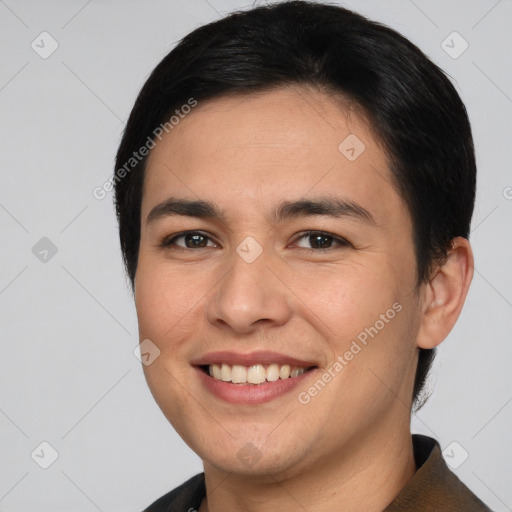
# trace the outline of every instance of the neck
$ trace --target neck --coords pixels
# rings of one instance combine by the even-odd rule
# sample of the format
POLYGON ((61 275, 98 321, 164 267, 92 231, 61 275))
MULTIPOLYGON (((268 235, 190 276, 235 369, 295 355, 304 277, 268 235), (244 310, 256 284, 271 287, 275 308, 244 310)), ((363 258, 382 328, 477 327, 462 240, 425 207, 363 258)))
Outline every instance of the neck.
POLYGON ((215 467, 205 463, 205 474, 207 497, 200 508, 200 512, 219 512, 227 510, 244 510, 250 512, 281 512, 291 510, 308 510, 308 512, 318 512, 327 510, 379 512, 385 509, 408 483, 416 471, 411 434, 408 425, 398 431, 396 423, 393 430, 385 429, 385 435, 370 431, 359 435, 340 450, 334 451, 328 460, 323 459, 309 465, 307 470, 296 474, 268 474, 258 477, 224 472, 215 467))

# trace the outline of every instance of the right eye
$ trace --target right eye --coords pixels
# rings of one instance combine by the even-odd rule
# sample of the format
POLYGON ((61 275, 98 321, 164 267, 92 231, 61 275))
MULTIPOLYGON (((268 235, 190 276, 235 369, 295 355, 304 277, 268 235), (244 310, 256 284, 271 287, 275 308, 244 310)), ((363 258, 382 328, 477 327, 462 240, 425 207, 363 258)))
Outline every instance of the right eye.
POLYGON ((170 248, 176 247, 181 250, 194 249, 200 249, 208 247, 217 247, 217 246, 208 235, 198 231, 187 231, 167 237, 161 242, 161 247, 170 248), (208 245, 208 241, 212 243, 212 245, 208 245), (179 244, 178 241, 182 241, 179 244))

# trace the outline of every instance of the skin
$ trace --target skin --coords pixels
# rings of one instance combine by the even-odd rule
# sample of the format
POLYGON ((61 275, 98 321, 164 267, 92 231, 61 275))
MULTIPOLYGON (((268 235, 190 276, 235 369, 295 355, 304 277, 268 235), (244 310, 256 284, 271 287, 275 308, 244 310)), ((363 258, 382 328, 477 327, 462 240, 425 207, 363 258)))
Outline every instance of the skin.
POLYGON ((140 252, 135 282, 135 299, 141 340, 150 339, 161 351, 159 358, 143 369, 152 394, 170 423, 204 462, 207 494, 200 511, 223 511, 344 510, 381 511, 395 498, 416 472, 410 430, 411 399, 419 347, 434 348, 448 335, 460 312, 472 277, 473 261, 468 240, 457 238, 444 266, 437 268, 432 279, 416 289, 416 271, 411 218, 403 200, 393 186, 385 153, 362 115, 316 89, 289 87, 242 97, 226 97, 200 104, 151 150, 143 191, 140 252), (215 349, 246 353, 269 349, 315 363, 319 368, 309 373, 298 388, 270 402, 258 405, 235 405, 220 400, 203 387, 190 361, 215 349), (320 196, 341 197, 357 203, 372 213, 376 226, 351 217, 310 216, 288 219, 276 225, 267 214, 280 201, 316 198, 320 196), (396 302, 403 307, 321 391, 306 404, 299 403, 298 393, 307 391, 364 330, 374 324, 396 302), (170 197, 210 200, 224 211, 224 220, 171 215, 146 223, 151 208, 170 197), (207 236, 206 247, 187 248, 184 237, 165 247, 160 244, 183 230, 200 231, 207 236), (367 147, 355 161, 349 161, 337 147, 350 134, 355 134, 367 147), (249 264, 235 250, 248 235, 255 239, 264 252, 249 264), (317 230, 348 240, 351 245, 339 245, 327 235, 327 249, 316 248, 310 237, 300 235, 307 230, 317 230), (251 467, 236 455, 246 444, 259 456, 251 467))

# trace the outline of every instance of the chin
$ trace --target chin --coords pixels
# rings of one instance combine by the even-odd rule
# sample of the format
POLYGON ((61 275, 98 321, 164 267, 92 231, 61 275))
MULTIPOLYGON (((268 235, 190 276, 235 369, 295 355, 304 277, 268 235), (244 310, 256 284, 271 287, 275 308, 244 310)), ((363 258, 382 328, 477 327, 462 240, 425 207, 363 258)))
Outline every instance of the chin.
POLYGON ((258 435, 256 426, 254 430, 252 425, 245 424, 243 431, 239 429, 230 429, 229 423, 226 427, 228 432, 221 429, 224 434, 219 433, 219 428, 214 431, 219 434, 206 437, 200 436, 196 432, 190 447, 203 460, 204 464, 212 466, 223 472, 256 477, 267 478, 271 475, 275 477, 285 477, 301 471, 309 463, 306 457, 309 450, 304 433, 284 431, 278 435, 266 424, 263 435, 258 435), (268 439, 271 434, 273 439, 268 439))

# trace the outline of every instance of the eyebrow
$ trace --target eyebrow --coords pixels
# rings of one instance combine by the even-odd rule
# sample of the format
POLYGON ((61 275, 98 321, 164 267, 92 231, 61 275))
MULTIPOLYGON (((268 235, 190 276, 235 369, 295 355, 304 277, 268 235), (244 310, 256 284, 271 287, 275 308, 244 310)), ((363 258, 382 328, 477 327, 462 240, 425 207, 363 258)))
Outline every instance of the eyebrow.
MULTIPOLYGON (((310 199, 302 199, 294 201, 284 201, 280 203, 270 212, 269 219, 275 223, 279 223, 286 219, 313 216, 328 216, 337 218, 348 217, 368 225, 377 226, 377 222, 367 209, 353 201, 337 197, 319 197, 310 199)), ((149 224, 163 218, 171 216, 187 216, 199 218, 214 218, 226 224, 226 217, 225 212, 217 207, 214 203, 203 200, 193 200, 171 197, 152 208, 145 223, 149 224)))

